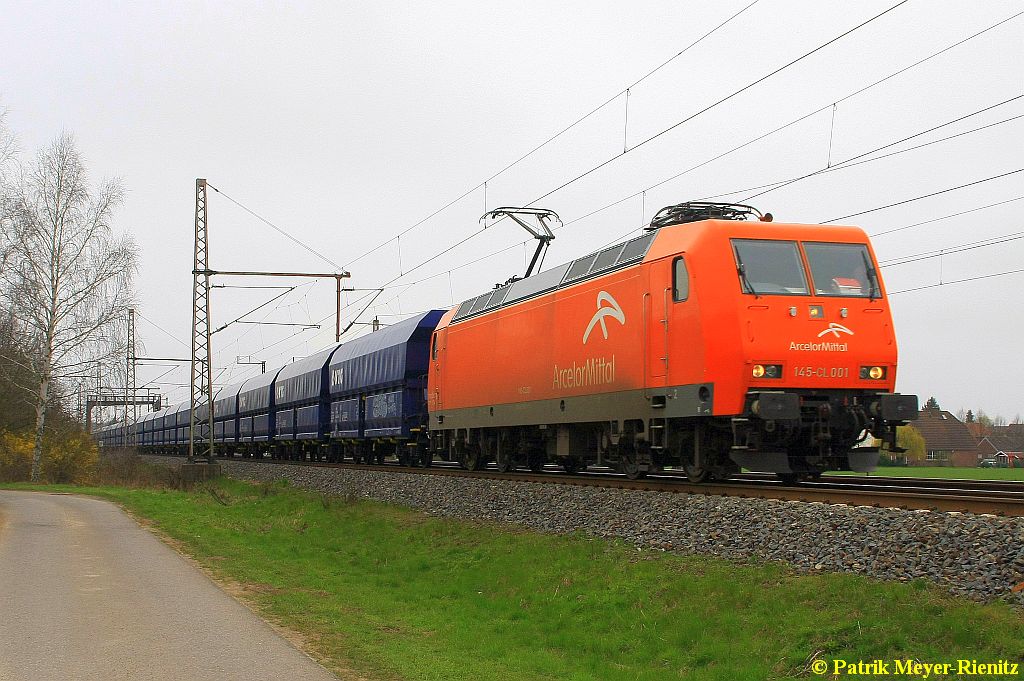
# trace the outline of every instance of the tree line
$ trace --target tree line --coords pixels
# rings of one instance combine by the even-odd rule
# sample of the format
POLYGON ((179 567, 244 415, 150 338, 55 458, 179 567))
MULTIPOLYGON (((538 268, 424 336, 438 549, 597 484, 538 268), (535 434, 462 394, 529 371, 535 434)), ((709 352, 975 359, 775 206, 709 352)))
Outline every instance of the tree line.
POLYGON ((76 395, 74 388, 86 378, 110 374, 114 366, 124 367, 126 315, 133 302, 133 281, 137 270, 138 250, 130 236, 114 228, 114 212, 123 200, 123 188, 118 179, 92 184, 73 135, 64 132, 33 155, 24 155, 0 111, 0 469, 7 463, 6 478, 25 473, 32 480, 62 478, 60 462, 75 448, 95 455, 95 448, 74 415, 76 395))

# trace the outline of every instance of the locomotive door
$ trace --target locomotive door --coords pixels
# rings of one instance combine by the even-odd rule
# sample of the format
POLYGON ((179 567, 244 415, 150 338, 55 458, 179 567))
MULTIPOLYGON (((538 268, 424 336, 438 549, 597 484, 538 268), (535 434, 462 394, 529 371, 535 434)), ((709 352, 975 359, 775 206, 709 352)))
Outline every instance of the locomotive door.
POLYGON ((672 300, 672 287, 671 259, 666 258, 649 264, 647 269, 648 275, 648 285, 645 297, 645 325, 647 373, 650 385, 664 385, 669 362, 669 316, 672 300))

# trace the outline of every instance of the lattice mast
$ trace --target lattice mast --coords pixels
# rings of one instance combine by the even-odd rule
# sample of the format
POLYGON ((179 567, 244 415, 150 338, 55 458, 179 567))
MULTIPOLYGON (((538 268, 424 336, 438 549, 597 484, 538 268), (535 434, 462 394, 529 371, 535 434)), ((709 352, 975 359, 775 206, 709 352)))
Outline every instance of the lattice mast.
POLYGON ((210 324, 210 271, 208 263, 207 194, 207 183, 205 179, 196 179, 195 238, 193 280, 193 298, 191 375, 190 430, 188 462, 193 464, 197 457, 204 458, 211 464, 214 460, 213 442, 212 355, 210 324), (206 416, 201 423, 202 410, 205 406, 206 416), (195 451, 198 439, 200 451, 195 451))
POLYGON ((126 347, 127 353, 126 362, 125 401, 125 445, 129 447, 136 445, 136 437, 134 426, 138 419, 138 408, 136 403, 136 353, 135 330, 135 308, 128 308, 127 340, 126 347))

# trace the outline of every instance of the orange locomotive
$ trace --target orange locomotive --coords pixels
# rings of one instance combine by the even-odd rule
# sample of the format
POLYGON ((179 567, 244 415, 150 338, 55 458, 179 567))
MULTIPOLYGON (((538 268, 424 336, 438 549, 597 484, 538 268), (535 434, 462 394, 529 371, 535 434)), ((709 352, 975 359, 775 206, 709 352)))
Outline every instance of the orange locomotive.
POLYGON ((472 469, 494 460, 501 471, 522 465, 536 469, 552 459, 571 471, 592 464, 616 466, 632 478, 670 466, 682 467, 693 481, 725 477, 743 468, 777 473, 786 480, 813 477, 828 469, 870 470, 877 464, 878 448, 860 446, 872 435, 895 449, 895 427, 917 416, 917 396, 894 394, 897 354, 889 307, 871 246, 860 228, 773 223, 750 207, 725 204, 687 203, 662 209, 644 235, 493 290, 464 303, 443 316, 432 338, 428 399, 432 449, 445 458, 456 458, 472 469))

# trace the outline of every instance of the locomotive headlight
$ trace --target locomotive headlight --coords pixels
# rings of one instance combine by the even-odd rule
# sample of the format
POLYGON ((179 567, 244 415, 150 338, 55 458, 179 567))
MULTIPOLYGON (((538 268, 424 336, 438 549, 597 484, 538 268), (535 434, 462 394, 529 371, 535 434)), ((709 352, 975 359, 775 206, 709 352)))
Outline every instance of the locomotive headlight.
POLYGON ((880 366, 860 367, 860 378, 862 379, 881 380, 885 378, 887 373, 885 367, 880 366))
POLYGON ((755 364, 752 369, 752 376, 757 379, 764 378, 774 379, 782 376, 782 365, 769 365, 755 364))

